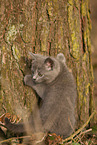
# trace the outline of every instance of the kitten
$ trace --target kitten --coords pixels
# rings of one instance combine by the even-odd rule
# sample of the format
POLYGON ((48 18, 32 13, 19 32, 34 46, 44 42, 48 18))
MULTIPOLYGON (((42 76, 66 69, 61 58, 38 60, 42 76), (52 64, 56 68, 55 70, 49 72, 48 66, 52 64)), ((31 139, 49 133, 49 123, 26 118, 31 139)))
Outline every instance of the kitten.
MULTIPOLYGON (((65 138, 69 136, 73 131, 75 123, 75 102, 77 94, 76 91, 76 85, 72 74, 68 69, 66 65, 66 61, 64 56, 62 53, 58 54, 56 58, 52 57, 44 56, 37 54, 30 53, 31 57, 32 57, 31 70, 32 74, 27 75, 24 77, 24 81, 25 85, 32 87, 41 99, 42 100, 42 104, 37 108, 39 109, 34 110, 29 120, 29 126, 33 127, 33 132, 39 132, 44 130, 46 132, 55 133, 64 137, 65 138), (40 127, 37 127, 38 122, 38 121, 40 117, 41 125, 38 125, 40 127)), ((27 132, 23 123, 18 124, 14 124, 9 121, 8 118, 5 118, 5 124, 8 129, 9 130, 15 133, 18 133, 27 132)))

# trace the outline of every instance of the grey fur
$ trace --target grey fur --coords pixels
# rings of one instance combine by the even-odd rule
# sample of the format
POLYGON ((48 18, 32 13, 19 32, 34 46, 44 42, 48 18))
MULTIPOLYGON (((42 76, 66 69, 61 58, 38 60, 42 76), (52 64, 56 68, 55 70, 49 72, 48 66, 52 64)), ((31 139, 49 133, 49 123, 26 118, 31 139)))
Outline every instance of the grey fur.
MULTIPOLYGON (((31 68, 32 74, 26 75, 24 78, 25 85, 27 85, 33 88, 37 93, 42 100, 42 104, 39 109, 39 113, 43 129, 48 132, 55 133, 58 135, 60 135, 64 136, 64 138, 69 136, 73 131, 75 123, 75 102, 77 94, 76 93, 76 87, 74 79, 72 74, 68 69, 65 62, 65 58, 63 54, 58 54, 56 58, 39 55, 30 53, 30 54, 32 58, 32 66, 31 68)), ((5 121, 7 128, 12 131, 17 133, 25 131, 23 124, 12 124, 6 117, 5 121)), ((31 119, 32 126, 34 126, 33 119, 32 115, 30 121, 31 119)), ((34 112, 34 117, 37 116, 37 112, 38 111, 34 112)), ((36 131, 39 131, 39 133, 41 129, 40 129, 36 131)))

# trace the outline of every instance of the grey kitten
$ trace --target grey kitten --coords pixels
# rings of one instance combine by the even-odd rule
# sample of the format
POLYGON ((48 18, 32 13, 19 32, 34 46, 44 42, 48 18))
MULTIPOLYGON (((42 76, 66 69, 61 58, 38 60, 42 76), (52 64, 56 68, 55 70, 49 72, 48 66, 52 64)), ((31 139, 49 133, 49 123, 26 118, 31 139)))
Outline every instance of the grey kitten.
MULTIPOLYGON (((58 54, 56 58, 52 57, 44 56, 37 54, 30 53, 30 54, 32 58, 31 70, 32 74, 26 75, 24 78, 25 85, 27 85, 33 88, 41 99, 42 100, 42 104, 38 107, 38 110, 34 110, 29 120, 29 126, 34 127, 33 132, 39 131, 39 132, 44 130, 45 132, 56 133, 57 135, 61 135, 65 138, 69 136, 73 131, 75 123, 75 102, 77 94, 76 91, 76 87, 74 79, 72 74, 68 69, 66 65, 65 57, 62 53, 58 54), (36 118, 40 118, 41 122, 41 127, 37 127, 38 122, 36 118)), ((6 117, 5 119, 5 124, 7 128, 11 131, 15 133, 19 133, 26 132, 24 124, 12 124, 6 117)))

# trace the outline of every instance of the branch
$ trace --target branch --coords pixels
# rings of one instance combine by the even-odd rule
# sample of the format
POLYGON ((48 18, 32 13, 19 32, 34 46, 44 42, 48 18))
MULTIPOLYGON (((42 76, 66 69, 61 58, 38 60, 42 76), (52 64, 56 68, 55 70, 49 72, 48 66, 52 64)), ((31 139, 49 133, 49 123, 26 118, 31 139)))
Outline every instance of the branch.
POLYGON ((40 132, 41 133, 36 133, 30 136, 31 135, 27 136, 15 137, 14 137, 1 141, 0 140, 0 144, 6 142, 7 142, 18 139, 30 138, 31 139, 32 137, 32 141, 35 141, 36 143, 37 144, 43 141, 47 135, 48 134, 44 133, 40 132), (37 140, 37 136, 41 136, 42 134, 42 138, 39 140, 37 140))
POLYGON ((1 122, 0 121, 0 126, 4 127, 5 128, 7 127, 1 122))

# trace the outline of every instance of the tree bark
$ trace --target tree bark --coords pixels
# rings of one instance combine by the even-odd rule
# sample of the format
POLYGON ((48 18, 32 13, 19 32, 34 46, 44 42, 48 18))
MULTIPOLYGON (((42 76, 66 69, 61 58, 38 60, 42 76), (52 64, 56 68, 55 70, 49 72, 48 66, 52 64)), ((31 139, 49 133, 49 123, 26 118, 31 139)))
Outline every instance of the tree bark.
POLYGON ((77 102, 77 109, 78 119, 83 122, 87 120, 87 118, 91 115, 93 108, 93 73, 91 55, 91 43, 90 36, 91 24, 90 15, 89 0, 67 0, 63 1, 63 0, 59 1, 51 0, 53 1, 48 0, 44 1, 45 0, 27 0, 23 1, 19 0, 15 1, 5 0, 6 1, 1 0, 2 5, 1 6, 1 12, 2 16, 1 17, 2 23, 0 24, 1 30, 1 56, 2 57, 1 62, 1 86, 0 109, 0 115, 3 113, 8 112, 12 114, 16 114, 22 117, 24 116, 25 112, 32 111, 33 102, 35 102, 35 95, 33 91, 28 87, 23 85, 23 78, 25 74, 25 62, 20 60, 21 56, 27 56, 29 51, 36 53, 39 53, 45 55, 49 55, 56 56, 60 52, 64 53, 67 61, 67 64, 72 70, 76 80, 78 97, 77 102), (22 109, 23 113, 20 111, 22 109))

